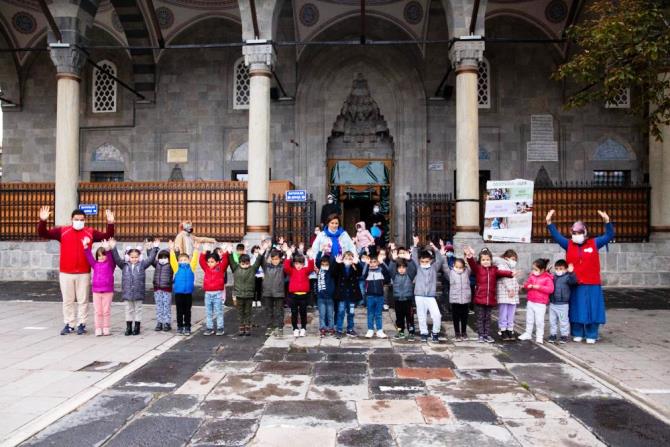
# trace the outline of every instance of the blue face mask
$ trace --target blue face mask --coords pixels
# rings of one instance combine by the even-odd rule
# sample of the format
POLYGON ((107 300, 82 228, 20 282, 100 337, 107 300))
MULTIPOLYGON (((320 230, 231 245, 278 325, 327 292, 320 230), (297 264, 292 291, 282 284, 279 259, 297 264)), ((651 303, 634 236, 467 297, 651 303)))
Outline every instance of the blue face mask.
POLYGON ((446 254, 446 256, 450 258, 454 256, 454 253, 450 251, 449 250, 446 254))

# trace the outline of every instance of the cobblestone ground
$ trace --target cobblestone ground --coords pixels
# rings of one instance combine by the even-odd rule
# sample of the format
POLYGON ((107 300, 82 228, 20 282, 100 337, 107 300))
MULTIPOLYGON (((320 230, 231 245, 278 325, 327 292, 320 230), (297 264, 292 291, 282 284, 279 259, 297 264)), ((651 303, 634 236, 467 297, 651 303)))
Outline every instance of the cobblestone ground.
MULTIPOLYGON (((670 429, 666 424, 639 409, 585 373, 533 343, 480 344, 475 341, 428 343, 358 338, 318 338, 314 321, 310 323, 307 337, 263 337, 260 329, 252 337, 206 337, 197 332, 27 441, 26 446, 211 446, 215 445, 286 446, 530 446, 669 445, 670 429)), ((226 330, 237 328, 236 311, 226 313, 226 330)), ((365 310, 357 309, 357 329, 365 328, 365 310)), ((386 328, 392 328, 391 312, 384 314, 386 328)))

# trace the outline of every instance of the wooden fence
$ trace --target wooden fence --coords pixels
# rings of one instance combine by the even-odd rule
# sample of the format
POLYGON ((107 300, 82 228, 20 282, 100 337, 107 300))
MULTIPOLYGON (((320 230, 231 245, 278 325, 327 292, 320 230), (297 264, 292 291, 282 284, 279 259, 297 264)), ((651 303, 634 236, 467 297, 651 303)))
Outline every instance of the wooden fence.
MULTIPOLYGON (((197 234, 205 235, 224 241, 239 241, 245 235, 246 215, 246 182, 220 181, 188 181, 184 182, 130 182, 108 183, 79 183, 79 204, 98 204, 99 215, 87 217, 87 224, 103 230, 105 223, 104 210, 108 208, 114 212, 116 219, 116 239, 131 241, 157 237, 162 239, 173 238, 177 234, 179 223, 186 218, 192 220, 197 234)), ((39 207, 45 205, 54 206, 54 184, 0 183, 0 240, 37 240, 36 226, 39 207)))

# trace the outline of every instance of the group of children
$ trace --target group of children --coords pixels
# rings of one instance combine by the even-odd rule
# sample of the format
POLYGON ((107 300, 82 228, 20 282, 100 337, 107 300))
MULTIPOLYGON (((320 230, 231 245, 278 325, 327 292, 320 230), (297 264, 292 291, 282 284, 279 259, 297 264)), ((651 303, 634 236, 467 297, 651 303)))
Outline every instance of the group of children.
POLYGON ((206 316, 204 335, 224 335, 223 307, 226 299, 226 272, 230 266, 233 277, 233 297, 239 310, 239 336, 249 336, 252 330, 252 309, 262 305, 268 321, 266 335, 283 335, 285 303, 290 307, 293 336, 306 336, 309 296, 314 290, 318 309, 320 336, 357 337, 354 320, 356 305, 364 299, 367 309, 367 337, 387 338, 383 325, 382 312, 386 306, 385 287, 391 287, 395 313, 396 339, 415 340, 414 314, 418 317, 419 334, 422 341, 439 341, 442 317, 438 304, 438 285, 440 274, 445 276, 456 341, 468 340, 467 325, 472 303, 475 307, 478 338, 480 342, 494 342, 490 329, 492 312, 497 306, 499 333, 503 341, 532 339, 534 328, 536 342, 543 343, 545 312, 549 304, 550 342, 566 343, 569 330, 568 314, 571 289, 577 283, 572 267, 563 260, 554 263, 554 275, 549 273, 549 260, 539 258, 533 262, 531 274, 521 287, 527 290, 526 330, 520 335, 513 330, 520 289, 516 267, 518 256, 514 250, 507 250, 498 258, 485 248, 478 255, 468 246, 464 251, 464 258, 455 258, 451 244, 419 246, 419 238, 415 236, 411 249, 390 244, 388 249, 371 250, 372 245, 363 247, 359 253, 348 251, 332 256, 326 245, 317 253, 288 245, 282 241, 274 245, 267 239, 246 254, 244 244, 214 246, 195 243, 191 254, 176 252, 174 243, 169 241, 167 250, 159 250, 160 240, 145 244, 146 255, 142 256, 141 247, 132 248, 120 256, 113 239, 105 241, 92 254, 88 239, 83 240, 83 249, 92 268, 92 287, 95 312, 95 332, 97 336, 110 335, 110 309, 114 288, 115 267, 121 268, 123 299, 125 303, 126 327, 125 335, 139 335, 145 291, 145 272, 151 265, 155 268, 153 283, 157 325, 155 331, 170 331, 172 295, 175 301, 178 334, 191 335, 191 315, 196 269, 199 264, 204 273, 203 286, 206 316), (427 327, 428 314, 432 321, 432 328, 427 327))

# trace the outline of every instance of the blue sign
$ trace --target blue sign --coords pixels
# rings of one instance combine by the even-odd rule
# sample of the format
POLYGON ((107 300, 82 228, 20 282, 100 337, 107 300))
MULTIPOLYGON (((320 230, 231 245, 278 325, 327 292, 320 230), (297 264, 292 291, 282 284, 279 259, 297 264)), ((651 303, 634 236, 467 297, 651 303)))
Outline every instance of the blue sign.
POLYGON ((84 212, 85 215, 90 216, 94 216, 98 214, 98 205, 96 204, 79 204, 79 209, 84 212))
POLYGON ((285 192, 285 200, 288 202, 303 202, 307 201, 307 194, 306 190, 290 190, 285 192))

